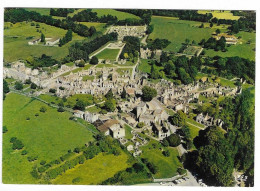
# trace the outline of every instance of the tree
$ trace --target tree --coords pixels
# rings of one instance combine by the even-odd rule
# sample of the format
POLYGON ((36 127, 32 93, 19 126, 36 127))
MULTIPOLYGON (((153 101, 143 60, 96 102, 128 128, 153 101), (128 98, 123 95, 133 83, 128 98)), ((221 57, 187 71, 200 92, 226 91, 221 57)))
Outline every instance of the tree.
POLYGON ((84 111, 85 111, 86 103, 81 100, 78 100, 75 105, 73 109, 84 111))
POLYGON ((16 90, 22 90, 23 88, 23 84, 22 83, 17 81, 16 83, 15 81, 15 86, 14 86, 16 90))
POLYGON ((109 112, 113 112, 116 108, 116 103, 115 99, 109 99, 105 101, 104 105, 104 109, 109 112))
POLYGON ((8 131, 8 130, 6 126, 3 126, 3 133, 9 132, 8 131))
POLYGON ((8 93, 10 90, 7 82, 5 81, 7 80, 3 80, 3 99, 5 99, 6 93, 8 93))
POLYGON ((166 138, 169 143, 169 145, 173 147, 178 147, 176 146, 180 145, 181 141, 181 139, 179 135, 175 134, 171 134, 170 136, 166 138))
POLYGON ((136 127, 139 128, 145 127, 143 126, 145 125, 144 122, 139 122, 136 127))
POLYGON ((60 112, 64 112, 65 111, 63 107, 59 107, 57 111, 60 112))
POLYGON ((220 29, 218 29, 214 32, 216 32, 216 34, 220 34, 221 33, 220 29))
POLYGON ((113 97, 113 93, 111 88, 106 94, 105 97, 108 99, 112 99, 113 97))
POLYGON ((49 92, 52 93, 56 93, 56 89, 51 88, 50 90, 49 88, 49 92))
POLYGON ((40 109, 40 112, 45 113, 47 110, 48 109, 44 106, 43 105, 40 109))
POLYGON ((31 87, 30 85, 31 89, 36 89, 37 87, 38 86, 34 83, 31 83, 31 87))
POLYGON ((126 98, 127 94, 125 88, 123 88, 123 90, 121 94, 121 98, 124 99, 126 98))
POLYGON ((153 88, 146 86, 145 85, 142 89, 142 99, 145 101, 150 101, 155 97, 157 96, 157 91, 153 88))
POLYGON ((99 64, 98 63, 98 58, 95 56, 93 56, 90 61, 90 64, 95 65, 99 64))
POLYGON ((41 42, 45 42, 45 36, 42 32, 41 35, 41 42))
POLYGON ((162 154, 167 157, 171 156, 170 155, 170 154, 169 150, 165 150, 167 151, 163 151, 162 154))
POLYGON ((210 25, 211 29, 213 27, 213 23, 211 21, 210 25))
POLYGON ((185 114, 181 111, 179 110, 178 112, 169 117, 169 121, 174 125, 178 126, 179 127, 183 127, 186 123, 186 114, 185 114))

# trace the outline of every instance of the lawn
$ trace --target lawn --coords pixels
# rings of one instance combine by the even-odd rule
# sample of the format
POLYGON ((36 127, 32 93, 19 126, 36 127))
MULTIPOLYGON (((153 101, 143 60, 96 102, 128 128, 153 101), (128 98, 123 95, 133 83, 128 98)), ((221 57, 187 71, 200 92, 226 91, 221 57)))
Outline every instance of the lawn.
POLYGON ((98 17, 99 17, 110 14, 110 15, 115 16, 119 19, 117 20, 123 20, 129 18, 130 18, 140 19, 140 17, 134 15, 129 13, 118 11, 111 9, 92 9, 92 12, 96 12, 98 17))
POLYGON ((94 107, 90 107, 85 110, 88 111, 92 113, 99 113, 101 110, 101 108, 96 106, 92 106, 94 107))
POLYGON ((78 184, 91 185, 95 185, 99 184, 105 180, 112 177, 118 172, 125 169, 129 166, 128 161, 127 163, 128 158, 127 154, 123 152, 118 156, 115 156, 111 154, 103 154, 101 153, 96 156, 92 159, 87 160, 84 164, 76 166, 76 167, 67 171, 66 172, 66 173, 62 175, 57 177, 53 182, 53 184, 72 184, 72 180, 80 176, 81 180, 78 184))
POLYGON ((90 75, 87 75, 82 77, 83 79, 83 81, 91 80, 92 82, 94 80, 95 76, 90 75))
POLYGON ((150 73, 151 71, 151 66, 149 62, 151 62, 147 59, 141 59, 141 61, 139 65, 138 66, 138 70, 145 73, 150 73))
POLYGON ((41 14, 42 15, 48 15, 49 17, 50 13, 50 8, 25 8, 25 10, 30 11, 34 11, 41 14))
POLYGON ((186 121, 193 125, 198 126, 202 128, 204 128, 204 125, 201 124, 192 119, 188 118, 186 118, 186 121))
MULTIPOLYGON (((29 39, 27 38, 40 38, 41 33, 37 32, 37 28, 35 26, 31 26, 31 24, 29 21, 28 23, 24 22, 14 24, 8 23, 10 22, 5 22, 4 37, 4 57, 5 61, 11 62, 20 59, 25 59, 30 56, 35 56, 40 57, 43 53, 49 56, 53 56, 53 58, 58 59, 64 58, 68 53, 68 47, 75 42, 85 38, 80 36, 73 32, 73 40, 61 47, 55 47, 36 45, 28 45, 29 39)), ((56 38, 60 38, 65 35, 67 31, 63 29, 41 23, 39 23, 40 25, 39 31, 43 32, 46 38, 49 37, 56 38)), ((35 23, 37 22, 32 22, 35 23)))
POLYGON ((141 156, 143 158, 147 158, 149 162, 155 163, 153 164, 158 167, 158 172, 153 176, 156 178, 167 178, 172 177, 178 174, 177 171, 178 167, 182 167, 182 165, 178 159, 177 157, 179 156, 177 149, 169 147, 170 155, 169 157, 165 157, 162 153, 163 152, 159 149, 159 145, 157 141, 151 140, 147 146, 142 147, 143 152, 141 156), (155 148, 153 148, 152 145, 154 143, 158 146, 155 148))
POLYGON ((217 10, 199 10, 198 13, 201 14, 211 13, 213 15, 213 19, 215 17, 218 19, 224 19, 233 20, 237 20, 241 17, 239 16, 234 16, 232 12, 231 14, 231 11, 229 11, 225 10, 224 12, 217 10))
POLYGON ((132 71, 132 68, 119 68, 115 70, 117 71, 119 75, 124 76, 122 75, 126 74, 127 70, 129 73, 127 73, 131 75, 132 71))
POLYGON ((128 125, 126 124, 124 125, 125 129, 125 138, 127 139, 131 139, 133 137, 132 132, 131 134, 132 128, 128 125))
POLYGON ((84 145, 88 141, 93 140, 92 133, 85 127, 69 119, 71 114, 67 112, 59 113, 56 108, 52 108, 41 102, 18 94, 8 93, 3 103, 3 123, 9 131, 3 135, 3 183, 19 183, 26 184, 37 183, 30 174, 30 172, 35 164, 39 164, 40 160, 45 160, 49 162, 66 153, 69 149, 73 149, 76 147, 84 145), (28 154, 24 156, 21 155, 21 151, 13 151, 9 142, 11 137, 16 137, 23 142, 25 146, 24 149, 28 151, 28 154), (34 162, 27 162, 27 156, 38 156, 38 160, 34 162), (39 111, 42 106, 46 106, 47 110, 44 114, 39 111), (38 113, 38 118, 34 115, 38 113), (29 116, 30 120, 26 120, 29 116))
POLYGON ((99 59, 103 59, 107 60, 107 59, 111 60, 115 60, 120 50, 121 49, 106 49, 108 48, 105 49, 101 52, 96 55, 97 58, 99 59))
MULTIPOLYGON (((204 24, 205 28, 198 28, 201 24, 201 22, 192 21, 180 20, 178 18, 170 17, 152 16, 152 20, 151 24, 154 25, 154 31, 150 34, 148 38, 153 40, 157 38, 164 39, 168 39, 172 43, 166 47, 165 50, 171 51, 178 52, 182 45, 185 41, 185 39, 189 39, 190 41, 194 40, 198 43, 203 39, 207 39, 211 37, 212 32, 216 31, 216 26, 212 28, 209 28, 207 23, 204 24)), ((221 29, 222 32, 226 30, 226 26, 222 25, 221 26, 217 26, 221 29)))
POLYGON ((102 23, 92 22, 80 22, 80 24, 82 24, 90 28, 92 26, 94 26, 95 27, 97 31, 104 32, 106 28, 106 26, 105 28, 106 23, 102 23))
POLYGON ((225 52, 219 51, 215 51, 211 49, 208 50, 204 49, 206 53, 206 55, 211 57, 218 56, 225 57, 240 56, 240 57, 252 60, 255 60, 255 47, 256 37, 256 33, 252 32, 253 33, 245 32, 239 32, 239 33, 234 35, 237 37, 241 37, 236 45, 232 45, 229 47, 227 47, 227 51, 225 52), (250 41, 250 44, 247 44, 248 41, 250 41))

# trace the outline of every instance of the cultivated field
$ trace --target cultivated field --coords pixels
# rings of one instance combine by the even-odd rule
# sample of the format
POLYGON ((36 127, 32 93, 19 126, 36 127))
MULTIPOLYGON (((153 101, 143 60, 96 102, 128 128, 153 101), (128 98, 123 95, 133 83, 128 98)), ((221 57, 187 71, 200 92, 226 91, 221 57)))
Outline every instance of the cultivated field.
POLYGON ((232 12, 231 14, 231 11, 224 11, 224 12, 217 10, 199 10, 198 13, 201 14, 211 13, 214 16, 212 17, 216 17, 218 19, 226 19, 233 20, 237 20, 241 17, 239 16, 234 16, 232 12))
POLYGON ((116 156, 112 154, 105 154, 101 153, 96 156, 92 159, 87 160, 84 164, 80 165, 78 165, 74 168, 67 171, 66 172, 66 173, 62 175, 57 177, 53 182, 53 184, 72 184, 72 180, 80 176, 81 180, 76 184, 92 185, 90 184, 95 185, 99 184, 103 181, 114 176, 118 171, 125 170, 129 165, 127 161, 128 159, 128 155, 123 152, 118 156, 116 156))
POLYGON ((3 103, 3 125, 7 127, 8 132, 3 135, 3 173, 6 175, 2 178, 4 183, 36 183, 35 179, 33 179, 30 173, 34 165, 39 164, 41 160, 46 160, 47 162, 56 159, 66 153, 70 149, 84 145, 88 141, 93 140, 92 134, 85 126, 68 119, 72 115, 67 112, 59 113, 56 108, 52 108, 41 102, 18 94, 9 93, 3 103), (9 141, 10 141, 11 137, 17 137, 24 145, 24 150, 28 151, 27 155, 22 156, 20 151, 16 151, 12 150, 12 146, 9 141), (29 156, 33 157, 38 156, 38 160, 34 162, 28 162, 27 157, 29 156), (46 107, 47 111, 43 113, 39 111, 42 106, 46 107), (39 114, 39 116, 35 116, 35 114, 39 114))
POLYGON ((214 26, 210 28, 208 23, 204 23, 204 28, 198 28, 201 24, 201 22, 191 21, 179 20, 178 18, 170 17, 153 16, 151 24, 155 25, 154 26, 154 31, 150 34, 148 38, 150 39, 154 39, 158 38, 163 39, 167 39, 171 41, 171 44, 166 47, 165 50, 177 52, 185 41, 185 39, 189 39, 190 41, 194 40, 198 43, 203 39, 207 39, 211 37, 212 32, 213 32, 217 29, 215 28, 220 28, 221 32, 226 31, 226 26, 222 25, 218 26, 214 26))
POLYGON ((109 48, 105 49, 104 50, 95 56, 99 59, 106 59, 104 60, 108 59, 111 60, 115 60, 120 50, 121 49, 107 49, 109 48))
POLYGON ((139 19, 141 18, 132 14, 119 11, 118 11, 111 9, 92 9, 92 12, 97 12, 97 16, 99 17, 110 14, 110 15, 115 16, 119 19, 117 20, 123 20, 128 18, 132 18, 139 19))

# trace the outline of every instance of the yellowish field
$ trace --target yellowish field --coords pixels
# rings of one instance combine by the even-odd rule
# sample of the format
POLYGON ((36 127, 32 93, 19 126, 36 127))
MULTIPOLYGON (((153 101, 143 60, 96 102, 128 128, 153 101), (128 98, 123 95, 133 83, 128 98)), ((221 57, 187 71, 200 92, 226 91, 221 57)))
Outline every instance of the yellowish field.
POLYGON ((241 17, 239 16, 234 16, 232 12, 231 14, 231 11, 227 11, 221 12, 218 10, 199 10, 198 13, 201 14, 212 13, 213 17, 216 17, 218 19, 226 19, 233 20, 237 20, 241 17))
POLYGON ((90 184, 95 185, 99 184, 103 181, 114 176, 117 172, 126 169, 130 165, 127 163, 128 157, 123 151, 119 156, 115 156, 111 154, 103 154, 101 153, 92 159, 85 161, 85 163, 67 171, 66 172, 66 173, 62 175, 57 177, 53 182, 53 184, 72 184, 72 180, 80 176, 81 180, 81 181, 76 184, 92 185, 90 184))

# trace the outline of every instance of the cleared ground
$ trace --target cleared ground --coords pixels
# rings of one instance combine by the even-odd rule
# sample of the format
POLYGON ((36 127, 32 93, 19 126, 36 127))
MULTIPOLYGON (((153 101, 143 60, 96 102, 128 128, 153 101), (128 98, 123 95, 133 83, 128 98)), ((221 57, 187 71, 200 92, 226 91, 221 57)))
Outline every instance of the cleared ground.
POLYGON ((57 158, 65 153, 70 149, 74 149, 76 147, 84 145, 88 141, 93 140, 92 134, 85 126, 68 119, 72 115, 67 112, 59 113, 56 108, 52 108, 41 102, 19 94, 9 93, 6 97, 3 103, 3 125, 7 127, 8 132, 3 135, 3 183, 36 183, 35 179, 33 179, 30 173, 34 165, 39 164, 41 160, 45 160, 48 162, 57 158), (10 142, 11 137, 16 137, 24 143, 24 149, 28 151, 28 154, 24 156, 21 155, 21 151, 13 151, 10 142), (38 160, 34 162, 27 162, 27 156, 38 156, 38 160), (42 106, 46 107, 47 111, 43 113, 39 111, 42 106), (40 116, 34 116, 37 112, 40 116))
POLYGON ((103 154, 101 153, 92 159, 85 161, 85 163, 67 171, 66 173, 62 175, 57 177, 53 182, 53 184, 72 184, 72 180, 78 177, 82 178, 81 179, 77 184, 82 184, 87 185, 92 184, 96 185, 101 183, 103 181, 114 176, 117 172, 126 169, 130 165, 127 163, 128 157, 123 151, 119 156, 115 156, 111 154, 103 154))

